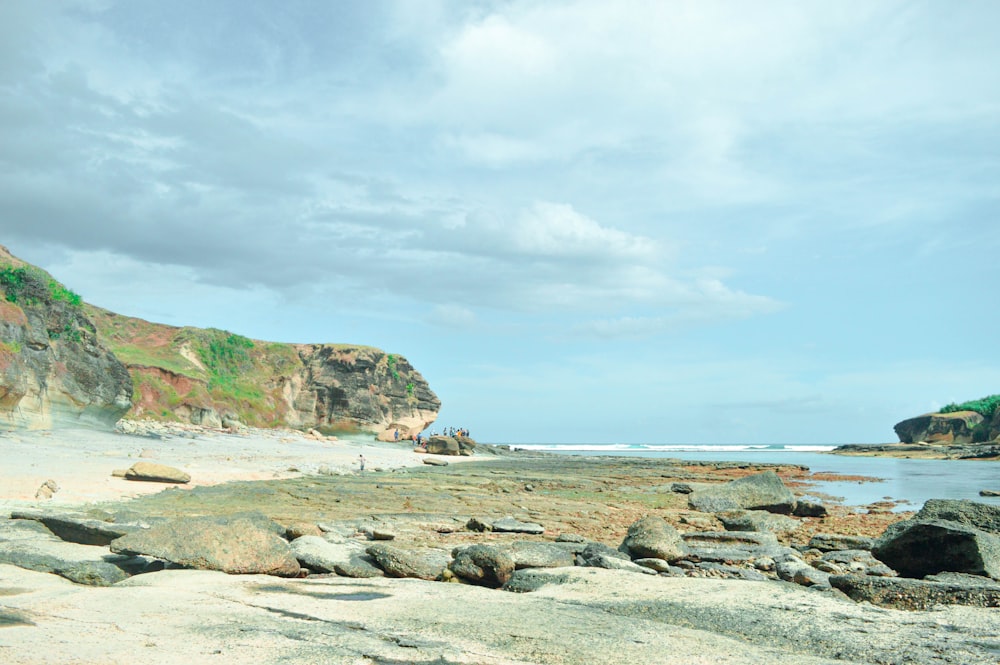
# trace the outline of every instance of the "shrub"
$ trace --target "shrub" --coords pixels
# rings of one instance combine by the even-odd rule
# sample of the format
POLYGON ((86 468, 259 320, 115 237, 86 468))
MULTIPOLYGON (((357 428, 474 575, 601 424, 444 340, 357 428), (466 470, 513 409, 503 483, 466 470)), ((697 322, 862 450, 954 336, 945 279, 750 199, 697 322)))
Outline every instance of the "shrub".
POLYGON ((939 413, 951 413, 961 411, 973 411, 982 415, 986 418, 991 418, 1000 406, 1000 394, 995 394, 975 400, 961 403, 959 404, 953 403, 946 405, 939 410, 939 413))
POLYGON ((83 306, 81 297, 39 269, 30 266, 17 268, 6 266, 0 269, 0 285, 3 289, 7 301, 31 306, 39 303, 41 294, 47 293, 52 300, 64 302, 75 308, 83 306))

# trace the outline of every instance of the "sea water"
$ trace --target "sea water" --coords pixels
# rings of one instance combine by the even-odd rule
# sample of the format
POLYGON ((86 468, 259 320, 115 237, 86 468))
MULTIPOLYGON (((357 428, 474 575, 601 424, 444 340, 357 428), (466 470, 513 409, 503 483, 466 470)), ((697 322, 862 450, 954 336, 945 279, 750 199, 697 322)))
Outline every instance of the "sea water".
POLYGON ((666 458, 696 461, 792 464, 806 466, 811 472, 875 478, 876 482, 840 481, 815 481, 814 487, 807 491, 807 495, 830 503, 835 496, 846 506, 861 506, 887 499, 899 502, 895 510, 916 510, 928 499, 967 499, 1000 506, 1000 497, 980 497, 979 491, 985 489, 1000 491, 1000 462, 978 460, 933 460, 839 455, 830 453, 836 445, 792 444, 701 444, 695 445, 673 444, 513 444, 513 448, 577 455, 609 455, 631 457, 666 458))

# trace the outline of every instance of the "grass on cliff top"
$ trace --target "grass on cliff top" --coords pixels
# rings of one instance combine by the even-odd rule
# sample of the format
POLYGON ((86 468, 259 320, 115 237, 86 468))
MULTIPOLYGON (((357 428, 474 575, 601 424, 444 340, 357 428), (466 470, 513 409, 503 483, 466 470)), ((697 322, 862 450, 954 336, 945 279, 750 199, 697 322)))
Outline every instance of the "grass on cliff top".
POLYGON ((1000 408, 1000 394, 995 394, 975 400, 964 402, 959 404, 953 403, 946 405, 939 410, 939 413, 952 413, 962 411, 973 411, 978 413, 987 418, 991 418, 1000 408))
POLYGON ((0 269, 0 286, 3 290, 6 300, 12 303, 29 306, 39 304, 46 296, 53 301, 64 302, 72 307, 79 308, 83 304, 80 296, 63 285, 42 269, 28 265, 21 266, 3 265, 0 269))

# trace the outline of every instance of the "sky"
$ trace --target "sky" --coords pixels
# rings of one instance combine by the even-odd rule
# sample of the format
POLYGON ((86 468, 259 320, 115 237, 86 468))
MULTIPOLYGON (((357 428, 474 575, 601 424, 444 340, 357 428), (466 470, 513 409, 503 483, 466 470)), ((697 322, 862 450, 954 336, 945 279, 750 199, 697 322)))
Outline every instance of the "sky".
POLYGON ((941 406, 1000 392, 1000 39, 1000 2, 982 1, 798 0, 295 1, 7 0, 0 4, 0 242, 18 257, 44 268, 92 304, 159 323, 219 328, 264 341, 369 344, 410 359, 444 403, 436 427, 468 427, 475 439, 497 443, 836 443, 892 441, 894 423, 941 406))

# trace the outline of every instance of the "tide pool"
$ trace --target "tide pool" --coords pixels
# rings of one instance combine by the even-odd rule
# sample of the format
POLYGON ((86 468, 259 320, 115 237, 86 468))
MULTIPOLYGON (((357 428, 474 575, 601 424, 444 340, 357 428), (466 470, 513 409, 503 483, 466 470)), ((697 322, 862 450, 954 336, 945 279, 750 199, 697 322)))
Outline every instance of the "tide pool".
POLYGON ((933 460, 848 456, 829 454, 837 445, 755 444, 696 444, 512 444, 513 448, 542 451, 570 455, 608 455, 701 461, 793 464, 806 466, 813 472, 879 478, 880 482, 832 481, 816 481, 814 492, 841 498, 844 505, 864 505, 888 498, 903 503, 896 510, 917 510, 928 499, 967 499, 1000 506, 1000 497, 981 497, 978 493, 982 489, 1000 490, 1000 462, 964 460, 933 460))

